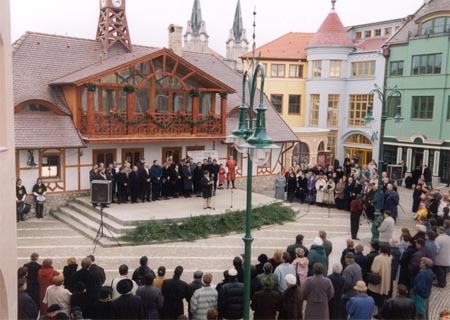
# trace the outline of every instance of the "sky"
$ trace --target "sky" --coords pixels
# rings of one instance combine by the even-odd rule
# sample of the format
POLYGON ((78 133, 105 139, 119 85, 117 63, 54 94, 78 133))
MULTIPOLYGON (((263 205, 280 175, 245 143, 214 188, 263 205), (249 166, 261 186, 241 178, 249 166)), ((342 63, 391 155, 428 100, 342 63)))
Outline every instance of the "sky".
MULTIPOLYGON (((93 39, 95 35, 99 13, 99 0, 11 0, 11 39, 15 42, 25 31, 30 31, 93 39)), ((243 19, 249 40, 251 40, 253 18, 252 13, 256 6, 256 45, 260 46, 289 32, 315 32, 331 9, 331 0, 241 0, 243 19)), ((184 32, 191 13, 193 0, 126 0, 126 9, 132 44, 167 47, 168 38, 167 29, 170 24, 182 25, 184 32)), ((423 4, 424 0, 337 0, 336 10, 345 26, 399 18, 412 14, 423 4)), ((233 20, 237 0, 201 0, 202 15, 209 35, 209 47, 222 54, 225 54, 225 45, 233 20)))

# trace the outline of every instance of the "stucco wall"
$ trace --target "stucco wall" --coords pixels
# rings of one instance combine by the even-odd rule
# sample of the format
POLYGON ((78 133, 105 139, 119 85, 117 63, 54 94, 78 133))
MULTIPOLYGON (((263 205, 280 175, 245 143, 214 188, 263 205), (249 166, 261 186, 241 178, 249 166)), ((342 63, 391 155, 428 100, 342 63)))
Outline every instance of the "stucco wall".
POLYGON ((17 319, 17 278, 16 267, 17 263, 16 234, 15 191, 15 176, 14 172, 15 162, 14 129, 12 77, 11 55, 9 1, 0 1, 0 148, 4 149, 0 153, 0 175, 4 187, 0 195, 1 210, 0 219, 0 250, 2 257, 0 260, 0 319, 17 319))

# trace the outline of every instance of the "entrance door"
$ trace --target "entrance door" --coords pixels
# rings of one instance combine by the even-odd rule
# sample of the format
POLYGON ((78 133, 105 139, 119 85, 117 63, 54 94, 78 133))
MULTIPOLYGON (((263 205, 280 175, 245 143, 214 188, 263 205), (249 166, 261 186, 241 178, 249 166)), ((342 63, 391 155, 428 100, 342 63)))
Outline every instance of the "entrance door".
POLYGON ((107 168, 110 163, 112 163, 117 160, 117 153, 116 149, 94 149, 93 152, 93 164, 96 164, 103 163, 107 168))
POLYGON ((424 149, 420 148, 414 148, 413 151, 413 158, 412 162, 414 165, 414 169, 417 165, 418 166, 422 167, 423 165, 423 158, 424 154, 423 154, 424 149))
POLYGON ((132 149, 122 149, 122 162, 127 161, 132 165, 136 165, 139 161, 140 159, 144 157, 144 148, 136 148, 132 149))
POLYGON ((179 164, 182 159, 181 160, 182 151, 182 147, 163 147, 162 150, 162 159, 161 163, 163 164, 170 158, 172 158, 173 162, 179 164))

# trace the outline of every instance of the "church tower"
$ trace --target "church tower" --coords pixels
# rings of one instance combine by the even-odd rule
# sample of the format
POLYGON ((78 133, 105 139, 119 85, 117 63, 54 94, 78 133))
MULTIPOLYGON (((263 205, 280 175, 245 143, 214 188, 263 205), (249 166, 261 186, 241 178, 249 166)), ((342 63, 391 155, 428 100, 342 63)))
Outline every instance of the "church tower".
POLYGON ((242 12, 241 9, 240 0, 238 0, 236 8, 234 17, 233 26, 230 30, 229 37, 226 43, 226 55, 225 62, 233 68, 239 71, 243 71, 243 65, 242 61, 240 57, 247 52, 249 47, 249 43, 246 36, 246 31, 243 26, 242 12))
POLYGON ((132 51, 132 46, 127 21, 125 10, 125 0, 100 0, 100 13, 97 30, 96 39, 102 41, 104 52, 107 53, 114 44, 119 43, 123 45, 129 53, 132 51))
POLYGON ((184 35, 184 50, 188 51, 204 53, 208 52, 208 36, 205 23, 202 19, 201 9, 200 4, 200 0, 194 0, 191 18, 187 23, 187 27, 186 32, 184 35))

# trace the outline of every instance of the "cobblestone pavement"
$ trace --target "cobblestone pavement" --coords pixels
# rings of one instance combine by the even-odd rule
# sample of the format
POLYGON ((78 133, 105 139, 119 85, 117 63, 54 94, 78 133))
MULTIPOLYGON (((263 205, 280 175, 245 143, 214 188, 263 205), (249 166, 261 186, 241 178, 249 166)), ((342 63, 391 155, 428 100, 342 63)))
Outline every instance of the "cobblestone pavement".
MULTIPOLYGON (((192 242, 176 242, 161 244, 107 248, 98 247, 95 254, 97 263, 105 268, 108 284, 118 273, 118 266, 123 263, 127 264, 131 271, 138 266, 139 258, 143 255, 149 256, 149 266, 154 269, 161 265, 165 265, 168 270, 168 276, 172 277, 172 270, 178 265, 183 265, 185 269, 183 280, 190 282, 194 271, 198 269, 213 273, 213 283, 221 282, 223 270, 231 268, 233 257, 244 252, 242 234, 232 234, 224 237, 213 237, 192 242)), ((310 247, 313 237, 316 237, 319 229, 325 230, 334 247, 330 259, 330 266, 340 260, 341 253, 345 246, 345 240, 350 237, 349 222, 349 214, 342 211, 315 206, 311 206, 295 203, 291 206, 301 211, 295 221, 282 225, 273 225, 251 232, 254 239, 252 246, 252 263, 256 263, 258 254, 265 253, 270 257, 275 249, 285 249, 287 245, 293 243, 297 234, 302 233, 305 237, 305 246, 310 247)), ((52 217, 47 216, 42 220, 32 219, 18 224, 18 266, 26 262, 32 252, 38 252, 41 260, 47 257, 53 258, 55 268, 61 271, 69 256, 77 257, 78 264, 83 257, 93 252, 93 245, 91 241, 52 217)), ((399 209, 399 217, 394 236, 399 237, 401 227, 408 227, 413 230, 415 223, 412 218, 411 208, 412 200, 412 191, 400 188, 401 205, 405 212, 399 209)), ((433 294, 431 300, 431 319, 436 319, 436 315, 445 307, 450 307, 450 291, 448 286, 444 289, 433 288, 433 294)), ((367 254, 371 235, 370 228, 366 221, 362 221, 359 234, 360 242, 365 245, 367 254)))

